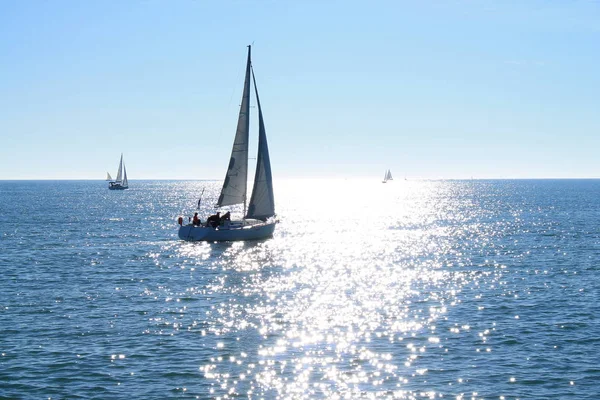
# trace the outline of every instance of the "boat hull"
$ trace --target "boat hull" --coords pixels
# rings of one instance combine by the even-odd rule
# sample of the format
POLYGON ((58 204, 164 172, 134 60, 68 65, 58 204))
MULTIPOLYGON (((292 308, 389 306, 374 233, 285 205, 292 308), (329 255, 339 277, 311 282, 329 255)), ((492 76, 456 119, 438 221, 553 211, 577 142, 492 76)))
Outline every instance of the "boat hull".
POLYGON ((228 227, 219 226, 215 228, 203 226, 185 225, 180 227, 178 234, 180 239, 188 241, 236 241, 257 240, 271 237, 274 233, 276 222, 271 222, 252 224, 238 224, 232 223, 232 226, 228 227))
POLYGON ((109 185, 109 190, 123 190, 128 189, 128 186, 123 186, 119 184, 113 184, 109 185))

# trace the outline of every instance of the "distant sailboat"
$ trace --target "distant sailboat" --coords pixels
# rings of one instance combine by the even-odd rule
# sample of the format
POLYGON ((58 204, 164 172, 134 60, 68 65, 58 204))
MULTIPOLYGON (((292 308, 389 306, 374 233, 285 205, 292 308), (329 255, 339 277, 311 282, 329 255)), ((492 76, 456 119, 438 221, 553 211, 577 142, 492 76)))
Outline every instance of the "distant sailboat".
MULTIPOLYGON (((121 157, 116 178, 113 182, 112 179, 109 183, 109 190, 121 190, 128 189, 128 182, 126 170, 125 165, 123 161, 123 154, 121 154, 121 157)), ((107 174, 109 179, 111 174, 107 174)))
POLYGON ((210 216, 205 224, 195 223, 183 225, 183 218, 179 218, 180 229, 178 233, 179 239, 191 241, 236 241, 262 239, 272 236, 277 222, 275 218, 274 196, 270 160, 263 117, 251 61, 251 49, 249 45, 243 94, 238 119, 238 123, 228 168, 216 207, 244 204, 244 217, 239 220, 230 220, 228 211, 225 218, 220 219, 216 216, 210 216), (259 133, 257 162, 252 193, 248 206, 246 209, 248 174, 248 163, 249 129, 251 83, 253 83, 258 111, 259 133))
POLYGON ((107 181, 112 181, 112 177, 111 177, 110 173, 107 172, 106 182, 107 181))
POLYGON ((384 177, 384 178, 382 182, 385 183, 390 180, 393 180, 393 178, 390 170, 389 169, 385 172, 384 177))

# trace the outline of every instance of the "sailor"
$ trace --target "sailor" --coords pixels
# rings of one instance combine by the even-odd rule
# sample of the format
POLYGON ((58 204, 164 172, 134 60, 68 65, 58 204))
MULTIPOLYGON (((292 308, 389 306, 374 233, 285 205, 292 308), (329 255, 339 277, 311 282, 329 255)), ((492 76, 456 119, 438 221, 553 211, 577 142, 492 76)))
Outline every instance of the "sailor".
POLYGON ((220 217, 220 221, 221 223, 225 221, 230 221, 230 213, 228 210, 228 212, 224 214, 224 215, 220 217))
POLYGON ((219 225, 220 221, 220 212, 218 212, 216 213, 218 214, 209 216, 207 220, 207 226, 217 227, 219 225))
POLYGON ((219 221, 220 225, 221 226, 225 228, 229 228, 230 222, 230 213, 228 210, 228 212, 221 216, 219 221))

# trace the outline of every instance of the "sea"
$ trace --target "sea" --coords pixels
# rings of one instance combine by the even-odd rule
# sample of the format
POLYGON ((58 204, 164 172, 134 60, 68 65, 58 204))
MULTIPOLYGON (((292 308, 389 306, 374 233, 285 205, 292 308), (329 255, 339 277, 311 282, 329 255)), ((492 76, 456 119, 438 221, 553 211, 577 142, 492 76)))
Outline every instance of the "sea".
MULTIPOLYGON (((600 180, 396 180, 385 183, 375 179, 315 179, 275 180, 275 201, 279 222, 272 238, 258 241, 222 243, 187 242, 177 239, 179 215, 187 222, 197 208, 203 219, 212 212, 222 183, 215 181, 130 181, 128 191, 109 191, 104 181, 0 181, 0 399, 600 399, 600 180)), ((234 216, 243 210, 232 207, 234 216)))

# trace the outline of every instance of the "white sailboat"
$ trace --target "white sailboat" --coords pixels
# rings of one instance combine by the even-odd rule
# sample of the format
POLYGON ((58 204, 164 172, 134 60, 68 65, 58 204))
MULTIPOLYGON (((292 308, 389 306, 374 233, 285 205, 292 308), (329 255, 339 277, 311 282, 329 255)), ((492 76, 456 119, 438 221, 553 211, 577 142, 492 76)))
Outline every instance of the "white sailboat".
POLYGON ((112 178, 109 172, 107 172, 106 182, 107 181, 112 181, 112 178))
POLYGON ((390 180, 393 180, 393 178, 390 170, 389 169, 385 172, 384 177, 384 178, 382 182, 385 183, 390 180))
POLYGON ((243 93, 238 119, 238 123, 230 160, 217 206, 221 207, 240 204, 244 204, 244 217, 238 220, 212 218, 208 220, 218 219, 213 223, 209 222, 194 224, 183 225, 183 218, 179 218, 180 229, 178 233, 179 239, 191 241, 233 241, 263 239, 272 236, 276 223, 271 168, 266 134, 260 102, 251 60, 251 46, 248 46, 248 53, 243 93), (251 82, 253 83, 258 111, 259 133, 257 162, 252 193, 248 205, 247 203, 248 160, 251 82))
MULTIPOLYGON (((109 190, 121 190, 128 189, 128 182, 126 170, 125 165, 123 161, 123 153, 121 156, 117 174, 116 178, 113 182, 112 179, 109 183, 109 190)), ((111 175, 107 173, 109 179, 111 175)))

